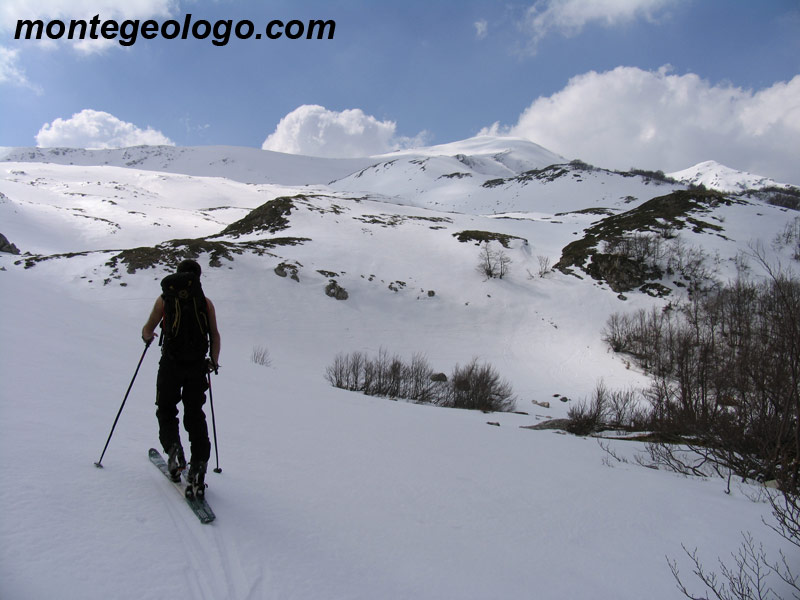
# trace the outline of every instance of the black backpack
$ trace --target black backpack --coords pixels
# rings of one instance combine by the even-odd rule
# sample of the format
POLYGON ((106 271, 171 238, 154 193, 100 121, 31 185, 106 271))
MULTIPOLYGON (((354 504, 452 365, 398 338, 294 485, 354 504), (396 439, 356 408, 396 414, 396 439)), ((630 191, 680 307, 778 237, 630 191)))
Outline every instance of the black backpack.
POLYGON ((177 361, 199 361, 205 359, 210 343, 210 332, 207 302, 198 275, 191 272, 180 272, 165 277, 161 283, 165 311, 162 323, 163 330, 161 340, 164 355, 177 361))

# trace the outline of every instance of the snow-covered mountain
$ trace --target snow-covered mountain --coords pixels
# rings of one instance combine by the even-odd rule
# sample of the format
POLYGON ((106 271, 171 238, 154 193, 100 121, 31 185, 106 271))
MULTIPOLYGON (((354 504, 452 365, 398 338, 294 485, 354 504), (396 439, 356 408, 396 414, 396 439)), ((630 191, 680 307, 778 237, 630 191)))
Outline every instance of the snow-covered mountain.
POLYGON ((697 164, 686 169, 667 174, 668 177, 689 185, 704 186, 708 188, 724 192, 737 193, 744 192, 748 190, 760 190, 766 188, 792 188, 787 184, 780 184, 769 178, 730 168, 715 161, 709 160, 697 164))
POLYGON ((371 158, 357 159, 322 159, 274 152, 252 148, 217 146, 189 147, 161 146, 140 146, 127 148, 104 150, 97 150, 73 148, 0 148, 0 161, 13 162, 31 162, 75 166, 113 166, 150 171, 208 177, 220 177, 242 183, 269 183, 289 185, 322 184, 346 175, 373 162, 371 158))
MULTIPOLYGON (((589 396, 600 379, 612 389, 647 385, 647 378, 602 343, 602 329, 612 313, 667 305, 687 293, 681 272, 641 278, 603 268, 603 259, 624 236, 647 236, 705 257, 708 276, 725 281, 743 270, 744 256, 760 244, 769 259, 793 265, 794 246, 776 241, 796 223, 798 212, 750 198, 697 189, 653 174, 616 172, 560 157, 528 141, 483 137, 445 145, 347 161, 291 156, 251 149, 146 147, 107 151, 7 149, 0 161, 0 231, 22 254, 0 253, 0 332, 6 352, 0 367, 0 539, 0 598, 174 598, 673 598, 676 592, 665 555, 689 571, 681 546, 698 547, 709 564, 739 545, 741 530, 754 532, 770 553, 782 547, 760 524, 769 507, 750 501, 757 490, 744 485, 727 495, 722 482, 692 480, 624 462, 612 469, 603 450, 591 440, 526 429, 544 420, 563 417, 571 404, 589 396), (201 526, 144 456, 157 442, 153 402, 157 348, 148 350, 100 471, 93 467, 143 349, 138 336, 163 278, 186 255, 203 264, 203 287, 216 304, 223 340, 220 375, 212 379, 222 475, 210 474, 208 498, 218 517, 212 526, 201 526), (408 358, 420 352, 442 373, 476 358, 491 363, 515 390, 518 412, 492 415, 370 398, 330 387, 323 374, 338 353, 381 351, 408 358), (485 241, 512 259, 507 277, 488 280, 476 267, 485 241), (271 365, 253 364, 256 348, 268 348, 271 365), (345 301, 325 294, 332 281, 349 293, 345 301)), ((639 449, 629 442, 611 441, 614 452, 630 459, 639 449)))

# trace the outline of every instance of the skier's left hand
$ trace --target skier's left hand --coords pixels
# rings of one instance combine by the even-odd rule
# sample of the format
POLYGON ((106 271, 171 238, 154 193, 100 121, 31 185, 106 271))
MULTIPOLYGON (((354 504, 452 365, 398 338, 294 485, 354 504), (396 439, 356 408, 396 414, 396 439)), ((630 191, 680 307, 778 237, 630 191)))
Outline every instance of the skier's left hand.
POLYGON ((206 361, 206 366, 208 373, 211 373, 218 374, 219 365, 215 363, 214 362, 211 358, 207 358, 206 361))

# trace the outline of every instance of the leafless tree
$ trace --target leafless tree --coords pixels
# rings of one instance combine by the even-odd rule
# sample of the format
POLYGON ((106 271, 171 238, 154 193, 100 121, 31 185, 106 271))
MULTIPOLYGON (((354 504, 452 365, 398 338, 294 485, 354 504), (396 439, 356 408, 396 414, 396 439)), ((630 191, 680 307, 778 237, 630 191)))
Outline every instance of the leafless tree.
POLYGON ((496 249, 492 247, 491 243, 487 241, 482 244, 479 258, 478 271, 488 278, 497 278, 501 279, 508 274, 510 265, 512 261, 502 248, 496 249))

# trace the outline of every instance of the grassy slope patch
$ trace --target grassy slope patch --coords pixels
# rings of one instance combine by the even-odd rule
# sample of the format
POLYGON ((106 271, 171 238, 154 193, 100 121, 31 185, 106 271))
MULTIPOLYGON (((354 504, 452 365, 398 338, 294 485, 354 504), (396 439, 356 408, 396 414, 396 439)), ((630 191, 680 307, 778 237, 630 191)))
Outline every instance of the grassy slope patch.
MULTIPOLYGON (((598 265, 613 262, 615 257, 599 252, 600 245, 604 242, 620 241, 624 236, 637 232, 662 232, 666 228, 680 230, 689 227, 695 232, 711 231, 717 233, 723 231, 723 227, 701 220, 696 215, 706 213, 719 204, 731 205, 735 202, 720 192, 697 190, 679 190, 666 195, 654 198, 631 210, 620 214, 607 217, 586 229, 582 238, 571 243, 563 249, 561 258, 555 267, 566 273, 574 273, 574 267, 583 270, 597 279, 602 279, 603 270, 586 266, 588 261, 598 265)), ((641 272, 643 277, 656 277, 656 273, 641 272)))

